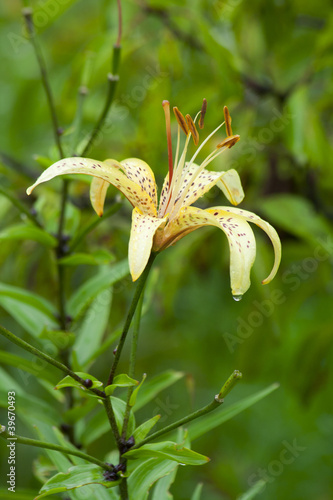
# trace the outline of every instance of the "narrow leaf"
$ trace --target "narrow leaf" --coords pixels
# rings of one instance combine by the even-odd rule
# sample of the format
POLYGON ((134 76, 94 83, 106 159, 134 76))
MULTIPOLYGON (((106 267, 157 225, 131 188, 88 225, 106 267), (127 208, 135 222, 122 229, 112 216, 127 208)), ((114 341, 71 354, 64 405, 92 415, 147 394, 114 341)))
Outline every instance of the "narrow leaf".
POLYGON ((130 450, 123 455, 124 456, 129 459, 140 459, 146 457, 151 457, 162 458, 176 461, 176 462, 188 465, 202 465, 208 462, 210 459, 194 451, 177 444, 169 441, 159 443, 147 444, 135 450, 130 450))
POLYGON ((156 425, 161 416, 157 415, 146 421, 145 422, 135 429, 133 436, 136 444, 143 440, 148 434, 152 428, 156 425))
MULTIPOLYGON (((55 387, 56 390, 67 387, 74 387, 87 391, 88 389, 70 376, 67 376, 61 380, 55 387)), ((91 375, 87 373, 81 372, 75 372, 78 376, 85 380, 91 380, 92 382, 91 388, 99 388, 104 384, 96 378, 91 375)))
POLYGON ((155 458, 150 459, 145 461, 133 471, 128 480, 129 497, 138 500, 146 500, 150 489, 157 480, 171 473, 177 466, 176 462, 168 460, 155 458))
POLYGON ((113 384, 106 387, 105 390, 106 395, 112 395, 114 391, 117 387, 129 387, 136 386, 140 383, 139 382, 131 378, 126 374, 120 374, 115 377, 114 380, 113 384))
POLYGON ((136 411, 144 406, 152 400, 163 390, 167 388, 172 385, 183 377, 184 373, 171 370, 165 372, 154 377, 143 385, 138 394, 137 399, 135 406, 136 411))
POLYGON ((0 232, 0 240, 32 240, 40 243, 44 245, 52 248, 56 247, 57 243, 57 239, 46 232, 32 225, 20 224, 18 225, 12 226, 0 232))

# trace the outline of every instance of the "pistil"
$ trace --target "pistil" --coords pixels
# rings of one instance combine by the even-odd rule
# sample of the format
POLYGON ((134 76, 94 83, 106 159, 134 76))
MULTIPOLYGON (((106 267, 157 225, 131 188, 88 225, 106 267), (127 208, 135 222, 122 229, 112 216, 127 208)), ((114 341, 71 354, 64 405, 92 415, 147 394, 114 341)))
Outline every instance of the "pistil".
POLYGON ((166 127, 167 142, 168 148, 168 153, 169 175, 169 190, 170 190, 173 174, 173 164, 172 145, 171 134, 170 113, 170 108, 169 101, 165 100, 162 103, 165 115, 166 127))

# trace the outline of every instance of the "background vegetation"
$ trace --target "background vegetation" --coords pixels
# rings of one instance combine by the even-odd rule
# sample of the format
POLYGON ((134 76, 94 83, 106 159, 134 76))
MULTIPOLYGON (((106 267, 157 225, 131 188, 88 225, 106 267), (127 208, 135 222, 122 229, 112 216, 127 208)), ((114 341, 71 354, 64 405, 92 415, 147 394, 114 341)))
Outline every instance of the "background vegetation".
MULTIPOLYGON (((269 220, 278 229, 284 249, 280 272, 271 284, 262 288, 260 282, 268 273, 273 260, 271 246, 265 235, 255 229, 259 251, 252 275, 252 286, 240 303, 232 300, 229 284, 229 254, 225 237, 213 228, 197 231, 160 256, 151 282, 149 312, 143 317, 137 371, 151 377, 169 368, 186 374, 140 413, 143 419, 160 413, 164 424, 182 417, 185 408, 197 408, 208 402, 234 368, 243 371, 243 380, 229 397, 228 404, 278 381, 281 389, 195 443, 195 450, 211 457, 212 461, 202 468, 182 468, 173 487, 174 499, 188 499, 199 480, 204 483, 204 499, 234 499, 266 473, 267 486, 260 499, 327 500, 332 498, 332 346, 333 312, 332 257, 333 253, 332 166, 332 37, 333 19, 329 0, 264 0, 124 1, 123 48, 115 106, 88 156, 98 159, 140 157, 151 165, 160 184, 167 170, 167 152, 161 103, 164 98, 192 116, 200 108, 203 96, 209 101, 205 129, 212 130, 222 119, 223 104, 230 108, 234 132, 241 135, 241 142, 212 166, 217 169, 238 168, 247 194, 242 206, 269 220), (288 464, 281 463, 281 454, 287 444, 300 447, 288 464)), ((0 83, 1 188, 38 213, 49 230, 54 232, 60 205, 59 180, 40 188, 34 199, 28 199, 24 191, 46 166, 57 158, 48 109, 31 45, 24 36, 20 1, 1 2, 0 48, 2 69, 0 83)), ((83 141, 91 130, 104 103, 111 51, 117 32, 115 1, 50 0, 32 2, 38 11, 37 30, 47 64, 68 155, 76 139, 83 141), (82 84, 90 90, 84 100, 83 121, 78 138, 73 124, 82 84)), ((32 332, 23 327, 24 311, 16 310, 8 295, 8 284, 41 294, 56 305, 57 281, 54 253, 42 243, 7 234, 10 227, 26 221, 5 195, 0 195, 0 262, 1 266, 0 307, 1 323, 25 339, 33 338, 32 332)), ((67 266, 66 292, 68 297, 85 280, 126 257, 130 223, 130 206, 125 201, 119 213, 99 225, 81 244, 78 251, 93 255, 93 265, 67 266)), ((47 389, 7 362, 1 367, 1 391, 20 390, 24 404, 53 400, 47 389)), ((67 211, 66 232, 74 232, 94 218, 85 181, 70 183, 71 208, 67 211)), ((106 338, 115 330, 125 313, 133 289, 128 276, 114 287, 111 315, 106 328, 106 338)), ((41 453, 22 447, 18 455, 18 487, 39 490, 40 482, 31 473, 30 463, 41 453)), ((104 380, 109 370, 109 351, 89 369, 104 380)), ((199 202, 201 207, 226 204, 218 188, 199 202)), ((92 454, 106 452, 111 444, 103 437, 91 449, 92 454)), ((25 421, 18 420, 19 434, 32 434, 25 421)), ((1 339, 1 350, 18 354, 17 349, 1 339)), ((109 304, 112 295, 105 295, 100 310, 109 304)), ((110 188, 109 205, 118 194, 110 188)), ((0 470, 6 470, 6 452, 0 470)))

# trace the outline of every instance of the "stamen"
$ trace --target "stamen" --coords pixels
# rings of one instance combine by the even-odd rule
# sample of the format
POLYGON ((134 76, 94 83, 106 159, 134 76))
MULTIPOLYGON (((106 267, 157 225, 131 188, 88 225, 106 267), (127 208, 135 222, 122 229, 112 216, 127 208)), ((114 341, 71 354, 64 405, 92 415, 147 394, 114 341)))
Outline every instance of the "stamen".
POLYGON ((168 153, 169 175, 169 186, 170 188, 171 184, 173 173, 173 163, 172 146, 171 135, 170 114, 170 106, 169 101, 165 100, 162 103, 165 115, 166 127, 167 142, 168 148, 168 153))
POLYGON ((193 139, 194 144, 197 146, 199 142, 199 134, 197 130, 194 122, 192 118, 188 113, 186 116, 186 120, 190 131, 193 139))
POLYGON ((224 115, 226 127, 227 136, 229 137, 232 136, 231 119, 229 111, 227 107, 228 106, 224 106, 223 112, 224 110, 224 115))
POLYGON ((204 97, 200 114, 199 127, 201 129, 205 128, 204 127, 204 120, 207 109, 207 101, 204 97))
POLYGON ((173 107, 173 111, 180 127, 181 127, 185 134, 187 136, 189 132, 189 128, 185 119, 183 115, 179 110, 177 107, 173 107))
POLYGON ((223 147, 228 147, 229 149, 235 145, 240 139, 240 136, 238 135, 233 135, 226 138, 215 147, 218 149, 219 149, 223 147))

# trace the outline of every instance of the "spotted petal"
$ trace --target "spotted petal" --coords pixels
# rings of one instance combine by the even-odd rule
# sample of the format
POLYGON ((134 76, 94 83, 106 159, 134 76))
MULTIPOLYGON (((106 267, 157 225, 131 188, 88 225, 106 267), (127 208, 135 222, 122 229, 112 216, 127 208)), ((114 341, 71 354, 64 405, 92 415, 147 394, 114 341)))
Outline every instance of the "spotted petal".
POLYGON ((230 213, 243 217, 249 222, 253 223, 260 227, 269 237, 272 243, 274 249, 275 257, 274 264, 270 274, 267 278, 262 281, 263 285, 269 283, 275 276, 279 267, 281 259, 281 243, 278 235, 276 231, 270 224, 259 217, 255 214, 251 212, 233 207, 226 207, 225 210, 230 213))
POLYGON ((154 235, 160 226, 164 225, 167 219, 154 217, 144 214, 137 208, 135 208, 132 213, 132 223, 129 247, 129 261, 130 271, 134 282, 139 278, 145 268, 151 253, 154 235))
POLYGON ((71 174, 84 174, 93 176, 108 182, 118 188, 126 197, 134 207, 138 207, 145 213, 152 215, 156 215, 156 209, 154 204, 150 197, 142 187, 137 183, 127 178, 127 176, 120 171, 121 165, 115 160, 107 160, 103 163, 96 160, 75 157, 61 160, 57 162, 44 171, 34 184, 26 190, 29 195, 37 185, 50 180, 60 175, 71 174))
POLYGON ((139 184, 147 193, 153 202, 157 209, 157 196, 156 183, 153 171, 152 170, 147 163, 140 159, 134 158, 130 158, 122 161, 120 163, 128 178, 133 181, 139 184))
MULTIPOLYGON (((203 169, 193 182, 192 179, 199 168, 197 164, 192 164, 184 169, 185 174, 183 177, 180 188, 174 201, 174 206, 180 200, 185 190, 188 189, 185 197, 181 205, 182 207, 191 205, 216 185, 221 189, 227 198, 232 204, 236 205, 241 202, 244 197, 244 194, 239 176, 235 170, 231 170, 224 172, 214 172, 203 169)), ((181 208, 179 205, 177 209, 181 208)))
POLYGON ((245 293, 250 285, 250 271, 254 261, 256 252, 256 247, 253 232, 250 226, 242 216, 238 215, 232 215, 223 208, 219 207, 212 210, 203 210, 192 207, 184 207, 180 211, 177 217, 167 224, 163 232, 163 239, 158 233, 154 247, 157 250, 165 249, 189 233, 203 226, 212 225, 218 227, 223 230, 228 239, 230 251, 230 274, 231 286, 233 295, 241 295, 245 293))
POLYGON ((233 169, 230 169, 222 174, 221 178, 217 181, 216 185, 221 189, 228 200, 234 205, 238 205, 244 198, 244 193, 239 175, 237 171, 233 169))

